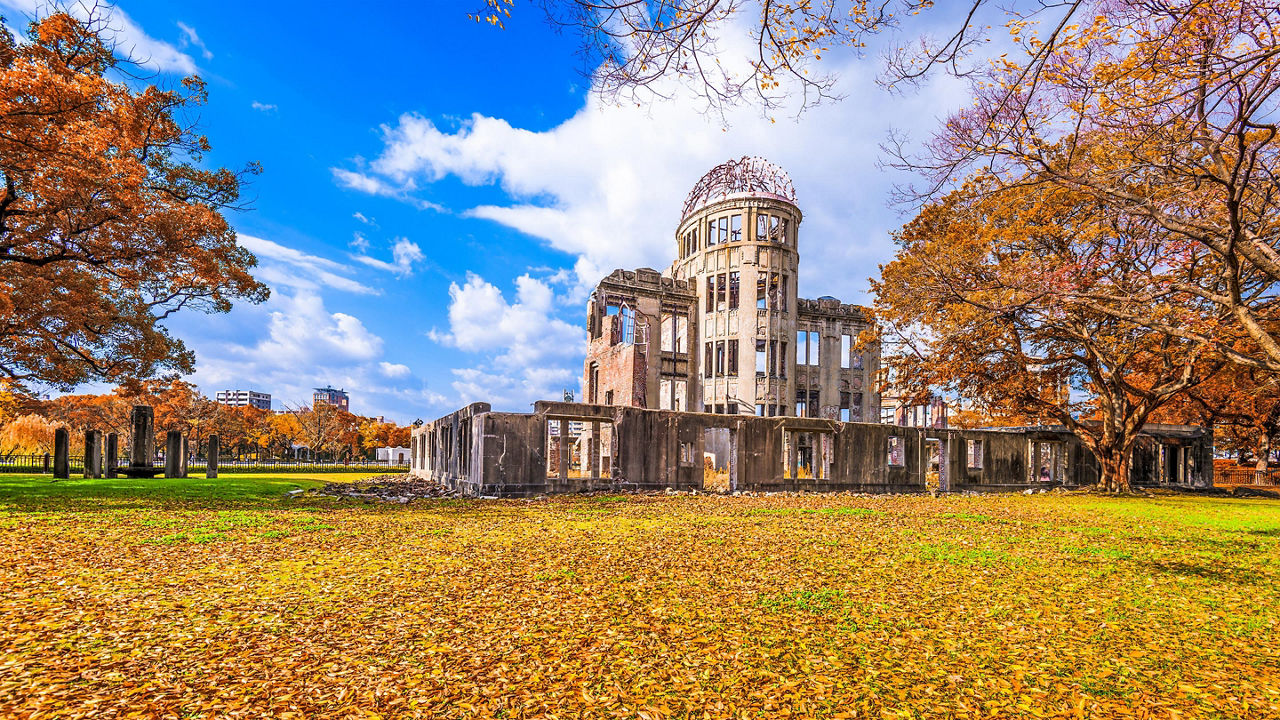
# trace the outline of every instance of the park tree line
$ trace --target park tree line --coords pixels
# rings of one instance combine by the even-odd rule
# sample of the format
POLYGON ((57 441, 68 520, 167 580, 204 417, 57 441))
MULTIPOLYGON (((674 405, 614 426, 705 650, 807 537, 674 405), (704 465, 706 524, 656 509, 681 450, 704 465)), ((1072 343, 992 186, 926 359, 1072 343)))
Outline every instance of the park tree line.
POLYGON ((277 412, 246 406, 227 406, 210 399, 191 384, 181 380, 159 380, 125 384, 106 394, 72 394, 45 400, 0 393, 0 456, 39 455, 52 452, 54 432, 59 427, 67 427, 71 434, 71 447, 82 447, 85 430, 115 432, 127 445, 131 407, 141 403, 153 407, 157 435, 176 429, 187 437, 193 453, 202 454, 211 435, 218 435, 222 454, 245 459, 280 459, 298 456, 328 460, 373 460, 378 447, 407 447, 410 428, 370 417, 358 416, 332 404, 318 403, 277 412))

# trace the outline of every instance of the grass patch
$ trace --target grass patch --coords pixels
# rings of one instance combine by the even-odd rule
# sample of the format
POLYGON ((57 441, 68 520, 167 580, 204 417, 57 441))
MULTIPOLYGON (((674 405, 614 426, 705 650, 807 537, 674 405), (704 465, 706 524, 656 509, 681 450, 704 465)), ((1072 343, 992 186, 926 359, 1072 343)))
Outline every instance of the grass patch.
POLYGON ((1146 499, 1069 495, 823 497, 596 496, 543 502, 456 500, 373 506, 284 497, 288 488, 334 479, 256 476, 215 480, 48 482, 48 478, 0 475, 0 621, 6 669, 0 716, 30 717, 216 714, 225 706, 247 716, 702 717, 1120 717, 1151 707, 1155 717, 1280 717, 1280 502, 1190 497, 1146 499))

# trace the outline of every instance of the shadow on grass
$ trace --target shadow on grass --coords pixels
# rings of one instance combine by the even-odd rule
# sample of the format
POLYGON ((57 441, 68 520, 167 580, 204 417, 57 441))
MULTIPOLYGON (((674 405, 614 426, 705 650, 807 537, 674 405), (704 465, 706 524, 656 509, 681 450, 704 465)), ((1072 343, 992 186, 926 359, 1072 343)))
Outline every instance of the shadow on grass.
POLYGON ((1168 575, 1195 577, 1215 582, 1242 585, 1270 585, 1273 580, 1254 570, 1217 563, 1213 564, 1181 561, 1157 561, 1140 563, 1151 572, 1168 575))

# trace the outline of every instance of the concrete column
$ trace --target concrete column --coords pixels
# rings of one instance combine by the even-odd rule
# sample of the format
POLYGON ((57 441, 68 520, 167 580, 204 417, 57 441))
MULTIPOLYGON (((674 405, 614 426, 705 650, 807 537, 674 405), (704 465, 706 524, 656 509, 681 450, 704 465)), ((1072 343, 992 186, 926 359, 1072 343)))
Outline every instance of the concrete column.
POLYGON ((69 431, 64 427, 60 427, 55 430, 54 447, 54 451, 53 474, 55 478, 59 478, 66 479, 70 477, 69 444, 69 431))
POLYGON ((181 458, 183 446, 183 439, 180 431, 172 430, 167 433, 166 441, 165 464, 164 474, 166 478, 176 478, 181 477, 182 462, 181 458))
POLYGON ((118 457, 118 435, 115 433, 107 433, 105 441, 104 475, 108 478, 112 478, 117 477, 118 457))
POLYGON ((560 443, 559 452, 559 478, 563 480, 567 480, 568 476, 571 453, 569 433, 569 421, 565 420, 559 420, 559 427, 560 443))
POLYGON ((591 477, 600 477, 600 443, 601 423, 594 421, 591 425, 591 434, 589 442, 588 457, 584 459, 584 468, 585 474, 591 477))
POLYGON ((206 470, 206 478, 214 479, 218 477, 218 464, 220 448, 220 444, 219 437, 215 434, 208 437, 206 455, 207 459, 206 470))
POLYGON ((84 461, 83 478, 102 478, 102 432, 95 430, 89 430, 85 432, 84 451, 84 461))

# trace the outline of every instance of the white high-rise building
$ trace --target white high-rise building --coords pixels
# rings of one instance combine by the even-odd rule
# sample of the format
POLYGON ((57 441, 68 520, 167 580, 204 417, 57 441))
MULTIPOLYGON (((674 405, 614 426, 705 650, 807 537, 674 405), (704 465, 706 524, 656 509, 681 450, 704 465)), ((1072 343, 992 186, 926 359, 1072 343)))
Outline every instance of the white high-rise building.
POLYGON ((271 395, 251 390, 225 390, 216 392, 215 399, 217 403, 234 407, 249 406, 265 410, 271 410, 271 395))

